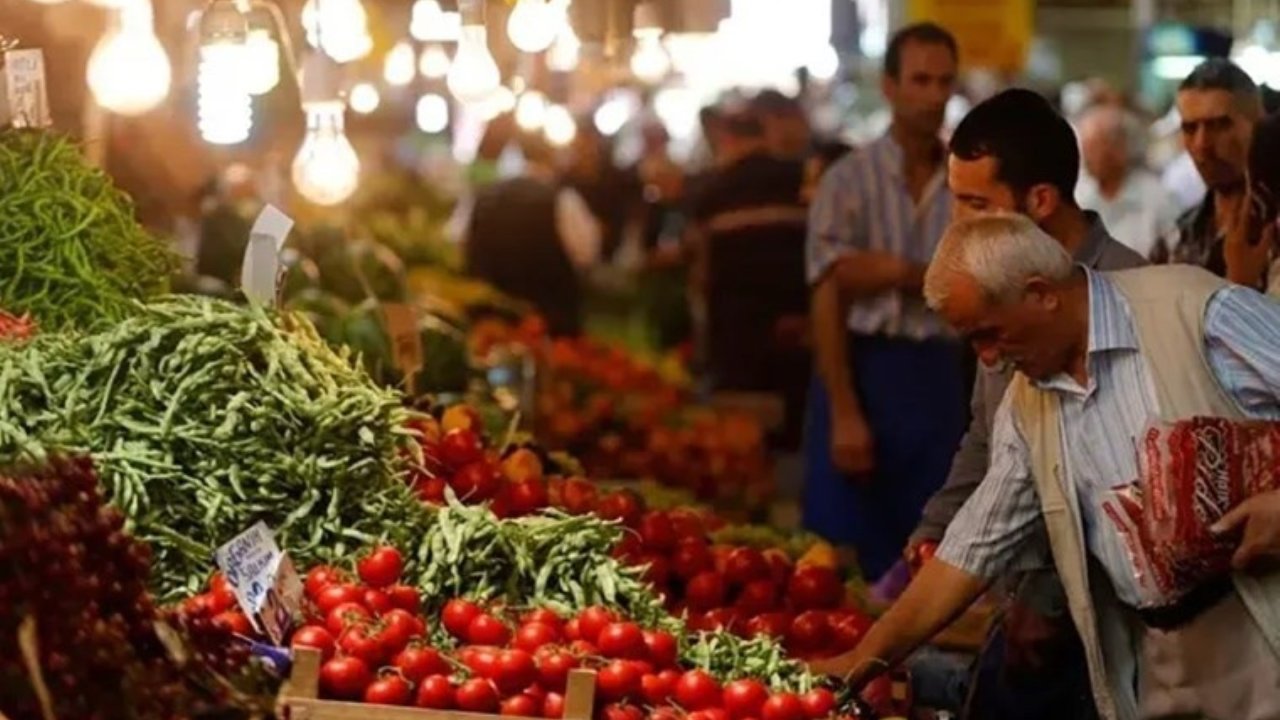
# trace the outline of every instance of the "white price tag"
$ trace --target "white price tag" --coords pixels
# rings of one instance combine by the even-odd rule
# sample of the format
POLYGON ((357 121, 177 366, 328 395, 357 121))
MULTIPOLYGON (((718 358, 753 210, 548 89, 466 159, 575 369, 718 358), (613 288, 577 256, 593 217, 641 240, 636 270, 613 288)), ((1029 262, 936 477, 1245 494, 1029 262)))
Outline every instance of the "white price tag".
POLYGON ((273 306, 277 299, 277 288, 281 272, 280 253, 294 224, 294 220, 269 203, 263 208, 251 229, 249 241, 246 247, 241 274, 241 287, 250 302, 273 306))
POLYGON ((215 562, 235 592, 239 605, 258 631, 264 631, 277 645, 284 641, 301 609, 303 591, 301 582, 291 561, 279 548, 270 529, 263 523, 259 522, 217 550, 215 554, 215 562))
POLYGON ((51 123, 48 101, 43 54, 39 49, 7 50, 0 58, 3 67, 0 82, 3 86, 3 105, 0 109, 0 126, 7 123, 17 127, 48 127, 51 123))

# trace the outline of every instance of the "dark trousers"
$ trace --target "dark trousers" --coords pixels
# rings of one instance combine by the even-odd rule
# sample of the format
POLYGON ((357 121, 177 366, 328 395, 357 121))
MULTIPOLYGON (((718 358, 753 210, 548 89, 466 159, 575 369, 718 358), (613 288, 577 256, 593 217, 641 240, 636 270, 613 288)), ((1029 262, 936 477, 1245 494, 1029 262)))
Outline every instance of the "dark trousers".
POLYGON ((1068 636, 1039 668, 1020 667, 1009 661, 1009 637, 1004 623, 997 622, 977 662, 966 717, 972 720, 1095 720, 1097 715, 1091 691, 1083 649, 1073 630, 1068 631, 1068 636))

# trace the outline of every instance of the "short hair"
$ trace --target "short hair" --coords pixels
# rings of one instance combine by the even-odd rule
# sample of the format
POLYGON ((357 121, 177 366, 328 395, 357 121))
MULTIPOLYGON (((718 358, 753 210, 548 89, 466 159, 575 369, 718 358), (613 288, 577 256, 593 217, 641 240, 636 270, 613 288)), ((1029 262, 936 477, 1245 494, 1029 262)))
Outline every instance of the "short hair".
POLYGON ((945 232, 935 252, 925 275, 923 292, 929 307, 937 311, 946 303, 952 280, 958 275, 967 275, 973 278, 988 300, 999 304, 1018 298, 1028 279, 1038 276, 1058 283, 1069 278, 1074 268, 1073 260, 1061 244, 1024 215, 1004 213, 977 217, 953 223, 945 232))
POLYGON ((1249 74, 1233 62, 1225 58, 1210 58, 1199 64, 1179 85, 1178 91, 1224 91, 1230 93, 1239 105, 1254 112, 1261 112, 1261 97, 1258 87, 1249 74))
POLYGON ((1107 135, 1110 140, 1123 143, 1126 153, 1126 159, 1132 164, 1140 163, 1146 152, 1146 136, 1145 129, 1135 115, 1127 109, 1110 104, 1096 104, 1086 109, 1078 119, 1082 137, 1086 134, 1086 129, 1092 124, 1107 135))
POLYGON ((1080 151, 1074 130, 1044 97, 1030 90, 1014 88, 999 93, 974 107, 957 126, 950 141, 950 152, 959 159, 972 161, 991 156, 997 161, 996 178, 1021 195, 1037 184, 1050 184, 1058 190, 1064 202, 1072 204, 1080 170, 1080 151))
POLYGON ((921 22, 905 26, 893 35, 886 50, 884 62, 884 73, 895 80, 900 78, 903 49, 909 42, 944 46, 950 53, 953 58, 958 60, 959 54, 958 46, 953 35, 940 25, 930 22, 921 22))
POLYGON ((770 88, 760 92, 751 101, 752 108, 757 112, 766 116, 775 116, 804 112, 798 100, 787 95, 775 89, 770 88))

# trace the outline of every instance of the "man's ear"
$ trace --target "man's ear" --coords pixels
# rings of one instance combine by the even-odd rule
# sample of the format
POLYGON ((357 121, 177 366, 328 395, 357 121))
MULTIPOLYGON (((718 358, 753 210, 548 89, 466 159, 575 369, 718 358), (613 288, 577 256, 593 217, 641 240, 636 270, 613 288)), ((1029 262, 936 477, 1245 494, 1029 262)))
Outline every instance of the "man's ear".
POLYGON ((1027 301, 1045 310, 1056 310, 1060 305, 1060 298, 1056 284, 1041 276, 1033 275, 1024 282, 1024 296, 1027 301))
POLYGON ((1028 190, 1025 201, 1028 216, 1038 224, 1042 223, 1056 212, 1062 201, 1059 191, 1051 185, 1043 183, 1034 186, 1028 190))

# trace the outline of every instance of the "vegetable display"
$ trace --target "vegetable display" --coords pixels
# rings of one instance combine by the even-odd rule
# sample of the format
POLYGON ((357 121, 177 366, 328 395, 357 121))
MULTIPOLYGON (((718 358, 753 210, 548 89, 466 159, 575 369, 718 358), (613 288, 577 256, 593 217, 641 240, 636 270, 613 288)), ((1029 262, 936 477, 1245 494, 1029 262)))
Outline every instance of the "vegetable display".
POLYGON ((45 329, 84 328, 118 322, 137 309, 134 301, 166 293, 177 266, 176 254, 137 223, 130 199, 99 169, 91 167, 71 140, 41 131, 10 129, 0 131, 0 279, 0 307, 19 314, 28 313, 45 329))

